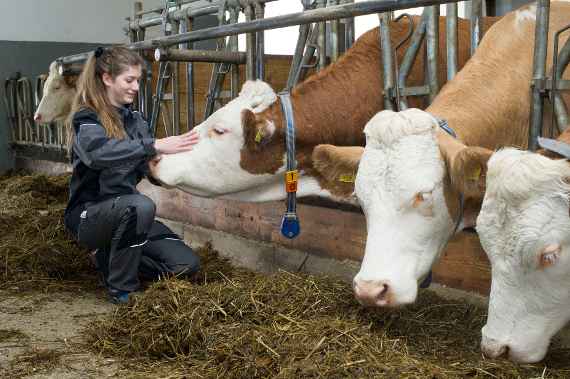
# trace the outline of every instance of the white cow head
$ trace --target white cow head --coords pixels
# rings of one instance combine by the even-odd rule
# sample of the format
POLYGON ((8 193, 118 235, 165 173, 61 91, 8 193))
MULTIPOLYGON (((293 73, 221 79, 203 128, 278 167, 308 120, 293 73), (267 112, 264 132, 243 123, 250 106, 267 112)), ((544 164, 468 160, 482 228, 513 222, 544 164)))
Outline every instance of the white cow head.
POLYGON ((248 81, 244 85, 239 95, 195 128, 201 139, 193 150, 185 153, 164 155, 157 165, 151 168, 153 176, 168 186, 175 186, 196 195, 210 197, 214 196, 238 199, 245 198, 250 201, 270 200, 283 197, 282 175, 275 175, 284 171, 283 155, 277 156, 277 166, 272 173, 253 172, 243 168, 242 156, 247 155, 250 160, 263 159, 262 155, 257 159, 254 150, 263 146, 269 141, 276 140, 282 147, 285 141, 279 136, 274 136, 276 126, 271 122, 266 122, 261 125, 256 118, 256 114, 266 109, 277 100, 277 96, 268 84, 261 81, 248 81))
POLYGON ((568 197, 570 190, 570 167, 566 161, 552 160, 538 154, 510 149, 505 149, 494 154, 489 162, 487 189, 481 211, 477 220, 477 229, 481 243, 487 254, 492 266, 492 282, 487 323, 482 330, 482 349, 488 356, 497 357, 508 351, 510 358, 520 362, 537 362, 545 356, 551 338, 570 318, 570 223, 568 197))
POLYGON ((71 109, 71 105, 76 92, 76 76, 63 76, 59 74, 56 62, 51 62, 49 74, 44 84, 43 95, 34 115, 34 120, 38 123, 48 123, 59 120, 65 119, 68 115, 71 109))
MULTIPOLYGON (((444 159, 437 137, 439 127, 435 118, 428 113, 417 109, 410 109, 402 112, 382 111, 370 120, 365 128, 366 146, 359 165, 355 185, 355 192, 365 214, 367 223, 367 241, 362 265, 353 282, 356 297, 362 304, 376 306, 395 306, 415 302, 419 284, 428 273, 454 231, 458 216, 459 192, 468 197, 474 192, 479 193, 480 176, 489 153, 460 145, 462 150, 454 154, 452 163, 444 159), (466 170, 478 172, 475 178, 464 174, 466 170), (477 191, 470 191, 471 181, 475 183, 477 191), (453 170, 447 170, 450 164, 453 170)), ((462 225, 467 226, 462 218, 462 225)))

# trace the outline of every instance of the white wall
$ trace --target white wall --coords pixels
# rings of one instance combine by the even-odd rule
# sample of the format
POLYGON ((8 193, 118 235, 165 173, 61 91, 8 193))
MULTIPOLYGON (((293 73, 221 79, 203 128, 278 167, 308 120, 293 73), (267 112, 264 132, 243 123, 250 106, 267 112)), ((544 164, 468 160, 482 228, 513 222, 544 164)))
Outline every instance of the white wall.
MULTIPOLYGON (((128 41, 122 28, 127 25, 125 18, 132 14, 135 0, 0 0, 0 13, 3 17, 0 26, 0 40, 23 41, 46 41, 69 42, 105 43, 115 43, 128 41)), ((266 31, 266 53, 271 54, 293 54, 298 34, 298 26, 266 31)), ((301 2, 297 0, 280 0, 266 4, 266 17, 298 12, 302 10, 301 2)), ((356 17, 356 36, 378 25, 378 19, 376 15, 356 17)), ((164 0, 143 0, 143 9, 149 9, 164 4, 164 0)), ((240 36, 240 50, 244 50, 245 44, 245 36, 240 36)), ((149 31, 148 35, 152 37, 159 34, 159 30, 149 31)), ((421 8, 409 10, 410 13, 421 13, 421 8)), ((460 9, 460 16, 464 13, 460 9)), ((441 13, 444 14, 444 5, 441 13)))
MULTIPOLYGON (((122 29, 126 24, 125 18, 132 14, 135 0, 0 0, 0 14, 2 18, 0 25, 0 40, 23 41, 47 41, 68 42, 113 43, 126 41, 126 36, 122 29)), ((143 5, 145 9, 155 5, 158 0, 144 0, 143 5)))

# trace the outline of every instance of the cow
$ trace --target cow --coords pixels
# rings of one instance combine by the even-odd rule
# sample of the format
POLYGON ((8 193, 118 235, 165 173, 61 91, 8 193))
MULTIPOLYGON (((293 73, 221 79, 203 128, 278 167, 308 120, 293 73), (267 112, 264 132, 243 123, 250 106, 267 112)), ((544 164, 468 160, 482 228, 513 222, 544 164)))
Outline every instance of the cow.
MULTIPOLYGON (((267 83, 259 81, 247 81, 238 96, 195 128, 200 136, 200 141, 191 152, 163 156, 159 162, 151 167, 153 176, 167 186, 176 187, 194 195, 254 202, 284 199, 286 194, 282 184, 283 180, 285 148, 284 137, 285 133, 281 102, 275 92, 267 83)), ((293 88, 291 92, 291 99, 296 127, 296 158, 300 172, 297 196, 315 195, 351 202, 353 189, 351 183, 329 181, 313 167, 312 155, 314 146, 325 143, 340 145, 364 145, 362 130, 368 120, 383 107, 381 66, 378 27, 362 35, 351 48, 335 63, 293 88)), ((458 28, 459 44, 458 63, 461 68, 468 59, 469 26, 467 21, 460 19, 458 28)), ((413 66, 408 85, 414 86, 424 84, 424 56, 419 56, 413 66)), ((402 23, 391 22, 393 44, 407 34, 408 26, 402 23)), ((440 17, 440 57, 445 58, 445 19, 440 17)), ((438 74, 441 82, 445 77, 447 64, 440 64, 438 74)), ((411 99, 410 106, 423 107, 421 99, 411 99)), ((397 60, 401 63, 404 49, 399 49, 397 60)), ((492 24, 496 19, 487 18, 485 24, 492 24)), ((413 22, 418 23, 419 18, 415 17, 413 22)))
MULTIPOLYGON (((481 347, 484 353, 491 357, 497 357, 507 352, 511 360, 530 363, 543 360, 551 339, 570 319, 570 227, 569 206, 570 184, 570 163, 556 154, 544 152, 540 154, 506 147, 493 154, 488 163, 486 190, 481 210, 477 219, 477 231, 492 266, 492 281, 486 325, 482 329, 481 347)), ((570 143, 570 129, 558 137, 562 142, 570 143)))
MULTIPOLYGON (((501 146, 526 147, 530 112, 529 89, 532 76, 534 29, 537 6, 531 5, 509 13, 489 29, 472 58, 451 82, 447 83, 427 110, 409 109, 401 112, 383 111, 374 116, 365 127, 366 145, 359 160, 353 153, 343 154, 342 147, 320 146, 315 147, 315 155, 323 159, 333 156, 332 151, 339 149, 334 156, 339 159, 348 154, 347 160, 343 162, 322 161, 316 164, 322 172, 334 174, 332 167, 345 166, 341 171, 356 171, 355 193, 366 217, 367 227, 367 238, 364 257, 359 271, 353 281, 355 295, 362 304, 370 306, 397 306, 412 303, 417 299, 418 284, 430 273, 430 269, 454 233, 465 228, 473 227, 483 198, 485 186, 486 164, 494 149, 501 146), (324 154, 318 150, 329 151, 324 154)), ((551 5, 550 36, 566 24, 570 16, 570 4, 554 1, 551 5)), ((551 51, 547 62, 552 63, 551 51)))
POLYGON ((58 72, 57 65, 55 61, 50 64, 49 74, 44 84, 43 95, 34 115, 34 119, 36 123, 50 123, 55 121, 64 120, 68 115, 71 109, 71 105, 76 92, 76 86, 77 76, 63 76, 58 72))

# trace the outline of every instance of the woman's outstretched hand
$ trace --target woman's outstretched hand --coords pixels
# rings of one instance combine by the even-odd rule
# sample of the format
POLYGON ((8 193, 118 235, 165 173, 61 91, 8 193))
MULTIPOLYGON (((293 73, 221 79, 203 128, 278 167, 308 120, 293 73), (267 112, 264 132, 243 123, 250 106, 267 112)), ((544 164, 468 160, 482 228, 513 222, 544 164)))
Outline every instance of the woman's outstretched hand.
POLYGON ((198 143, 199 137, 197 133, 193 130, 186 133, 176 136, 174 136, 158 139, 155 140, 154 146, 158 154, 171 154, 183 152, 192 150, 193 146, 198 143))

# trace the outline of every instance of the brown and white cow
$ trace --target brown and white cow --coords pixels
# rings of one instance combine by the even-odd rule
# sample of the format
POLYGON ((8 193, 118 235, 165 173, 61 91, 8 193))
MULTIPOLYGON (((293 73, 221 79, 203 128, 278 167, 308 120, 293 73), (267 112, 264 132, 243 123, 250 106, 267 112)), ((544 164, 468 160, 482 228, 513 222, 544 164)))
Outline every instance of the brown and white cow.
MULTIPOLYGON (((526 145, 530 110, 529 91, 532 69, 534 33, 536 6, 531 5, 510 13, 490 28, 473 57, 452 81, 447 84, 426 111, 412 109, 401 112, 383 111, 372 118, 365 128, 366 146, 360 160, 355 186, 355 192, 366 216, 368 233, 365 254, 360 270, 354 279, 355 296, 364 304, 376 306, 396 306, 413 302, 417 298, 418 284, 429 272, 433 264, 455 231, 473 226, 483 198, 486 163, 495 148, 506 145, 522 147, 526 145), (440 128, 436 117, 447 121, 458 137, 451 136, 440 128)), ((550 27, 551 35, 570 20, 570 3, 553 2, 551 6, 550 27)), ((315 155, 321 148, 330 151, 322 157, 330 156, 331 146, 322 146, 315 149, 315 155)), ((329 172, 326 162, 318 164, 324 172, 329 172)), ((350 161, 355 162, 356 158, 351 154, 350 161)))
POLYGON ((58 71, 56 61, 50 63, 49 74, 44 84, 43 95, 34 115, 34 120, 38 123, 48 123, 65 119, 71 110, 71 105, 76 92, 76 84, 77 76, 62 76, 58 71))
MULTIPOLYGON (((280 101, 269 85, 260 81, 245 83, 238 97, 216 112, 196 128, 202 139, 191 152, 164 156, 153 170, 153 175, 167 185, 174 186, 196 195, 250 201, 265 201, 285 198, 283 185, 284 159, 284 124, 280 101)), ((378 27, 362 35, 350 50, 337 62, 294 88, 291 93, 296 127, 297 161, 301 172, 298 196, 315 195, 343 199, 352 196, 352 184, 329 181, 313 168, 312 152, 315 145, 325 143, 340 145, 364 145, 362 130, 368 120, 383 107, 378 27)), ((468 24, 464 19, 459 21, 459 65, 463 66, 468 58, 467 43, 469 39, 468 24)), ((424 62, 420 55, 413 66, 408 85, 421 85, 424 81, 424 62)), ((392 37, 395 42, 400 40, 407 34, 407 25, 400 23, 392 23, 392 37)), ((440 57, 445 58, 445 20, 440 18, 440 57)), ((439 68, 440 81, 445 78, 446 65, 442 63, 439 68)), ((404 49, 400 49, 398 61, 401 61, 404 49)), ((411 106, 423 106, 417 100, 411 106)), ((495 21, 487 19, 486 24, 495 21)))
MULTIPOLYGON (((482 330, 481 348, 487 356, 496 357, 508 352, 510 359, 520 362, 537 362, 545 356, 551 339, 570 319, 570 223, 569 208, 570 186, 570 163, 556 154, 544 153, 540 154, 509 148, 494 153, 488 163, 486 191, 482 207, 477 220, 477 232, 491 263, 492 271, 492 282, 487 321, 482 330)), ((570 128, 558 138, 570 144, 570 128)))

